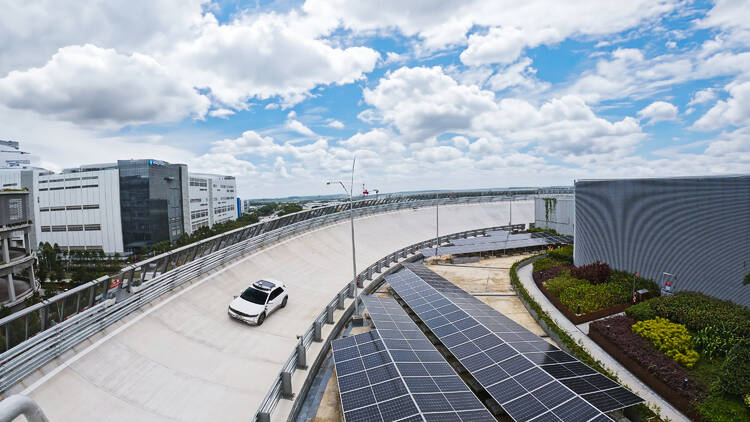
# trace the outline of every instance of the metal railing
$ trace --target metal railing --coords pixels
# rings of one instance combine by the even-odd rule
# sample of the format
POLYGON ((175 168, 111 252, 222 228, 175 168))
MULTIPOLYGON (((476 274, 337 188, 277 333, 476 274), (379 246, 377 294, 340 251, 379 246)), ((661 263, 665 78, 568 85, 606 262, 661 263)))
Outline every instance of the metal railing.
POLYGON ((49 422, 42 410, 34 400, 27 396, 21 395, 11 395, 0 402, 0 422, 12 422, 18 417, 22 415, 30 422, 49 422))
MULTIPOLYGON (((322 327, 326 324, 334 324, 334 313, 335 309, 344 310, 345 298, 354 298, 354 282, 361 281, 364 285, 364 280, 382 279, 384 275, 389 272, 383 269, 396 270, 389 267, 393 263, 398 263, 406 259, 413 259, 422 249, 436 247, 438 237, 427 240, 404 247, 380 259, 359 273, 356 279, 346 284, 332 299, 310 325, 303 335, 298 336, 299 342, 288 358, 260 405, 253 418, 253 422, 270 422, 271 415, 282 398, 293 398, 293 388, 291 382, 294 372, 298 369, 306 367, 306 351, 313 342, 322 342, 322 327)), ((441 244, 446 243, 453 239, 483 236, 489 231, 496 230, 521 230, 525 229, 525 224, 517 224, 477 229, 450 234, 439 238, 441 244)), ((371 283, 361 292, 362 296, 368 294, 380 283, 371 283)), ((352 305, 340 318, 338 323, 340 327, 351 313, 352 305)), ((320 353, 326 353, 324 348, 320 353)))
MULTIPOLYGON (((251 251, 292 235, 348 218, 348 204, 340 204, 300 212, 236 229, 127 266, 114 275, 101 277, 0 319, 0 346, 5 350, 0 356, 0 391, 4 391, 27 375, 95 333, 118 321, 124 316, 188 281, 251 251)), ((391 197, 355 202, 354 215, 361 216, 410 208, 433 206, 437 204, 463 204, 507 200, 511 198, 503 192, 499 195, 480 195, 471 191, 469 196, 462 196, 458 193, 442 195, 439 199, 414 199, 410 197, 391 197)), ((309 345, 309 335, 305 341, 309 345)))

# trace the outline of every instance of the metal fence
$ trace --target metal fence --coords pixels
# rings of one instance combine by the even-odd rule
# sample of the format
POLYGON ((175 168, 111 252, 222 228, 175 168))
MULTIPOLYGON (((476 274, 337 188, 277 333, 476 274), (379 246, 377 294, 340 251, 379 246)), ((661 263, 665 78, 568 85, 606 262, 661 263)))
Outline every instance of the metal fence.
MULTIPOLYGON (((307 366, 306 351, 313 342, 322 342, 322 327, 326 324, 334 324, 334 313, 336 309, 343 310, 346 298, 354 298, 355 286, 355 281, 351 281, 337 293, 310 325, 303 335, 299 336, 299 342, 288 358, 255 414, 253 418, 253 422, 270 422, 271 415, 282 398, 291 398, 293 394, 292 377, 296 370, 307 366)), ((382 258, 359 273, 356 280, 371 280, 378 274, 377 278, 381 278, 386 274, 379 274, 393 263, 397 263, 408 258, 414 258, 421 249, 435 247, 439 238, 433 238, 400 249, 382 258)), ((524 223, 510 226, 499 226, 472 230, 440 236, 440 244, 446 243, 453 239, 483 236, 489 231, 496 230, 524 230, 524 223)), ((368 288, 361 294, 366 294, 379 283, 369 283, 368 288)), ((339 321, 339 326, 348 318, 346 314, 339 321)))
MULTIPOLYGON (((139 262, 124 268, 117 274, 96 279, 0 319, 0 346, 5 350, 0 356, 0 391, 4 391, 27 375, 95 333, 116 322, 124 316, 188 281, 251 251, 292 235, 348 218, 348 204, 337 205, 312 209, 236 229, 139 262)), ((464 197, 460 193, 442 194, 436 199, 423 199, 419 197, 389 197, 354 202, 354 215, 360 216, 409 208, 432 206, 438 204, 461 204, 500 201, 512 198, 505 192, 494 192, 495 195, 468 192, 464 197)))

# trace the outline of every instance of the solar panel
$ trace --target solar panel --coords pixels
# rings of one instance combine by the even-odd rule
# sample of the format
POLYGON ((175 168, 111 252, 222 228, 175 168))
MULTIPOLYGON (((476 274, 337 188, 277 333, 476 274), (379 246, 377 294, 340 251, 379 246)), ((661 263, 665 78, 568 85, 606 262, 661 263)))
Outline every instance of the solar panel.
POLYGON ((383 343, 422 414, 427 421, 447 420, 452 421, 494 421, 495 419, 442 356, 419 328, 393 298, 387 297, 366 296, 362 299, 375 326, 382 339, 383 343))
POLYGON ((558 236, 547 233, 524 233, 514 234, 504 231, 491 231, 485 236, 463 239, 455 239, 451 240, 449 245, 440 246, 436 254, 435 248, 426 248, 420 251, 425 257, 429 257, 437 255, 460 254, 473 253, 509 249, 514 249, 548 245, 572 242, 572 237, 568 236, 558 236))
POLYGON ((544 340, 420 264, 405 264, 403 271, 387 276, 387 280, 398 294, 472 375, 515 420, 526 420, 542 417, 546 420, 579 421, 604 416, 601 412, 607 412, 642 402, 640 398, 544 340))
POLYGON ((332 341, 333 356, 342 408, 346 422, 363 421, 384 422, 402 420, 423 420, 396 366, 390 357, 377 330, 332 341))

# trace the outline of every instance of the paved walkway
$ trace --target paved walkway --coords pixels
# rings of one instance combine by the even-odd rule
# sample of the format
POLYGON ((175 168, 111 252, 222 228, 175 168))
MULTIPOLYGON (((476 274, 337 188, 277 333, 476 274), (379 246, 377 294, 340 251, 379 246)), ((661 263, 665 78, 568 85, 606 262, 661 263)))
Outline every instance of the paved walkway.
POLYGON ((669 418, 672 422, 689 421, 691 420, 663 399, 620 364, 554 307, 538 288, 532 278, 532 265, 527 265, 518 270, 519 279, 531 296, 554 321, 561 328, 586 349, 593 357, 618 376, 620 382, 628 386, 634 392, 647 401, 650 407, 659 406, 661 418, 669 418))

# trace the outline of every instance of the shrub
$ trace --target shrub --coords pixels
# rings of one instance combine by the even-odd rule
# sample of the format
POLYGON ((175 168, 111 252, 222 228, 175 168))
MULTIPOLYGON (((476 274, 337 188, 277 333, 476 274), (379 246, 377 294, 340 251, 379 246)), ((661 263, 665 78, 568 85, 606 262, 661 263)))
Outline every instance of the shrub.
POLYGON ((533 262, 533 272, 548 270, 549 269, 562 266, 568 263, 556 259, 548 257, 544 257, 546 258, 541 258, 533 262))
POLYGON ((596 285, 590 284, 587 280, 583 280, 572 277, 568 272, 563 272, 555 278, 547 281, 544 285, 550 293, 559 298, 560 302, 570 310, 574 312, 583 314, 602 309, 622 303, 626 303, 630 297, 630 287, 620 284, 615 284, 607 283, 596 285))
POLYGON ((692 349, 692 339, 686 327, 681 324, 673 323, 666 319, 657 316, 656 318, 648 320, 636 322, 632 327, 632 331, 641 336, 648 339, 655 347, 673 359, 678 363, 689 368, 693 366, 699 357, 699 353, 692 349))
POLYGON ((725 327, 720 320, 716 325, 707 326, 693 334, 693 341, 697 349, 701 351, 704 356, 711 357, 720 357, 726 355, 735 343, 743 339, 725 327))
POLYGON ((736 342, 728 353, 722 368, 722 376, 721 378, 723 390, 731 394, 743 395, 750 394, 750 339, 743 339, 736 342))
POLYGON ((638 303, 626 309, 625 312, 628 317, 632 318, 637 321, 640 321, 654 319, 657 315, 656 311, 650 306, 649 301, 638 303))
POLYGON ((608 264, 598 262, 590 264, 572 268, 570 272, 573 277, 580 279, 588 280, 592 284, 599 284, 608 281, 611 274, 611 270, 608 264))
POLYGON ((750 421, 750 416, 740 400, 733 399, 718 392, 713 392, 701 403, 697 407, 700 413, 706 421, 715 422, 745 422, 750 421))
POLYGON ((569 273, 571 266, 567 265, 555 267, 541 271, 533 272, 532 277, 535 282, 542 284, 552 279, 557 277, 564 272, 569 273))
POLYGON ((743 281, 743 285, 747 285, 750 284, 750 273, 748 273, 744 276, 743 281))
MULTIPOLYGON (((670 296, 665 296, 648 300, 643 305, 651 308, 656 315, 684 325, 690 330, 695 332, 712 325, 723 324, 726 330, 737 337, 750 338, 750 309, 729 301, 724 301, 695 292, 680 292, 670 296)), ((630 307, 626 312, 631 313, 634 307, 630 307)))
POLYGON ((554 249, 548 253, 548 256, 562 262, 566 262, 572 265, 573 263, 573 251, 574 253, 573 245, 568 245, 558 248, 554 249))
POLYGON ((699 401, 705 396, 705 387, 683 367, 654 347, 650 341, 634 333, 631 328, 635 321, 629 317, 620 315, 592 322, 590 326, 595 328, 606 338, 642 367, 662 381, 677 393, 691 401, 699 401))
MULTIPOLYGON (((636 290, 647 289, 653 298, 659 295, 659 286, 652 280, 647 278, 637 277, 635 286, 636 290)), ((611 283, 622 283, 632 287, 634 274, 629 272, 617 270, 612 270, 609 281, 611 283)), ((650 317, 645 319, 651 319, 650 317)))

